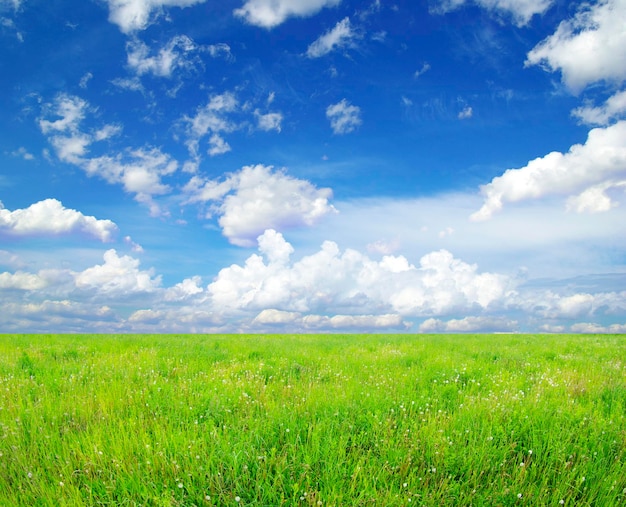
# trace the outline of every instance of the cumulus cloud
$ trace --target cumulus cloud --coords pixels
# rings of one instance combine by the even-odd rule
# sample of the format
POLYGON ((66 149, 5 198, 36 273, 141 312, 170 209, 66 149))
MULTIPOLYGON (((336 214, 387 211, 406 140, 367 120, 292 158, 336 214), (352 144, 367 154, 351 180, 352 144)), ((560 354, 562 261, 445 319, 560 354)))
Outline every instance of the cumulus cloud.
POLYGON ((328 107, 325 114, 330 121, 334 134, 346 134, 355 130, 362 122, 361 115, 361 111, 359 107, 350 104, 346 99, 342 99, 341 101, 328 107))
POLYGON ((270 29, 282 23, 289 17, 307 17, 316 13, 326 7, 331 7, 339 4, 342 0, 246 0, 242 7, 234 10, 234 14, 243 19, 250 24, 270 29))
POLYGON ((110 241, 117 230, 116 224, 109 220, 99 220, 92 216, 86 216, 78 211, 66 208, 57 199, 47 199, 33 204, 27 208, 11 211, 4 209, 0 202, 0 235, 25 237, 29 236, 54 235, 78 233, 94 237, 104 242, 110 241))
POLYGON ((229 175, 223 180, 206 180, 197 176, 192 178, 183 190, 188 197, 187 202, 207 202, 212 204, 210 212, 220 216, 219 222, 224 234, 231 243, 242 246, 253 246, 258 235, 268 228, 282 229, 295 226, 312 225, 324 216, 335 211, 329 200, 332 196, 331 190, 326 188, 319 189, 307 181, 292 177, 281 171, 274 171, 271 166, 256 165, 244 167, 238 172, 229 175))
POLYGON ((610 97, 602 106, 596 107, 586 105, 578 108, 572 111, 572 115, 580 120, 583 124, 606 126, 613 120, 624 116, 626 112, 626 90, 617 93, 610 97))
MULTIPOLYGON (((485 9, 499 13, 505 13, 512 16, 514 21, 519 27, 528 24, 534 15, 541 14, 547 11, 555 0, 473 0, 473 3, 485 9)), ((458 8, 468 2, 468 0, 441 0, 437 10, 445 12, 458 8)))
POLYGON ((487 220, 496 212, 501 210, 505 202, 516 202, 558 194, 570 195, 569 208, 575 210, 596 212, 608 210, 614 205, 606 190, 623 187, 626 180, 626 121, 621 121, 611 126, 593 129, 589 132, 586 143, 573 145, 567 153, 554 152, 530 162, 524 167, 519 169, 509 169, 486 185, 480 187, 485 200, 481 209, 471 215, 472 220, 487 220))
POLYGON ((335 27, 325 33, 312 43, 308 47, 306 55, 310 58, 318 58, 327 54, 336 49, 348 46, 354 39, 357 35, 351 25, 348 16, 335 25, 335 27))
POLYGON ((529 52, 527 56, 526 65, 540 65, 551 71, 560 70, 564 84, 574 92, 578 92, 591 83, 602 81, 621 83, 626 79, 626 0, 603 0, 593 4, 583 3, 575 16, 571 19, 561 22, 555 33, 548 37, 529 52))
POLYGON ((75 278, 76 286, 81 289, 92 289, 101 295, 119 297, 137 293, 147 293, 155 291, 161 284, 160 276, 155 277, 152 270, 144 271, 139 269, 140 261, 129 256, 119 256, 114 248, 104 252, 104 263, 89 268, 77 274, 75 278))
MULTIPOLYGON (((294 312, 306 315, 322 315, 331 308, 338 314, 353 315, 352 326, 359 326, 357 316, 370 315, 363 324, 372 327, 375 315, 396 328, 403 322, 400 317, 442 315, 455 311, 486 308, 503 297, 511 280, 501 275, 478 272, 477 266, 467 264, 455 258, 445 250, 430 253, 422 257, 417 268, 402 256, 386 256, 378 262, 355 250, 348 249, 341 253, 337 243, 325 241, 319 251, 295 261, 291 260, 292 248, 279 232, 268 230, 258 238, 261 255, 252 254, 243 266, 235 265, 222 269, 207 289, 215 306, 228 311, 248 311, 270 309, 282 312, 294 312)), ((322 319, 324 327, 330 323, 322 319)), ((340 321, 347 323, 349 318, 340 321)))
POLYGON ((145 29, 155 18, 161 15, 164 7, 180 7, 182 8, 205 2, 207 0, 106 0, 109 7, 109 21, 117 25, 123 33, 129 33, 145 29))
POLYGON ((0 274, 0 290, 14 289, 27 291, 36 290, 44 288, 47 284, 46 280, 35 274, 18 271, 14 273, 4 272, 0 274))

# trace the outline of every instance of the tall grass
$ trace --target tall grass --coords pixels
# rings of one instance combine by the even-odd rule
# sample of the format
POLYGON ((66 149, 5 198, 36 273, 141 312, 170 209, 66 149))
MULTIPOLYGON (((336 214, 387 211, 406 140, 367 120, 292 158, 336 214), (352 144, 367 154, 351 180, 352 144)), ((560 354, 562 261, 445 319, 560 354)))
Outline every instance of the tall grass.
POLYGON ((236 336, 134 336, 0 335, 0 506, 207 506, 211 505, 436 506, 612 506, 626 503, 626 336, 527 335, 457 336, 364 335, 236 336))

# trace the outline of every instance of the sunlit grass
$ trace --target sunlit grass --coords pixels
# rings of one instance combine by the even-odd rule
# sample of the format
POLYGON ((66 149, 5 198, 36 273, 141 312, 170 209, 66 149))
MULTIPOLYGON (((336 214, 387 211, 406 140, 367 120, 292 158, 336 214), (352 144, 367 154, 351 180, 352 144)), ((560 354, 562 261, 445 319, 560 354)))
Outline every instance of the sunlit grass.
POLYGON ((66 336, 0 335, 0 506, 144 505, 153 506, 257 505, 392 506, 400 505, 459 506, 533 505, 609 506, 626 504, 626 336, 529 335, 457 336, 363 335, 299 336, 66 336))

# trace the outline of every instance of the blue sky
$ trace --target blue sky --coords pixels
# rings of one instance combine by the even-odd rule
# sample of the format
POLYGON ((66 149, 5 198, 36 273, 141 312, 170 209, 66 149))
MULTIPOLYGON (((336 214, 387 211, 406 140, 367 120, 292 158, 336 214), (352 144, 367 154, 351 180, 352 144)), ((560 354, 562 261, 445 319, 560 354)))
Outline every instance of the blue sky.
POLYGON ((0 332, 626 332, 626 0, 579 2, 559 0, 224 0, 0 0, 0 332))

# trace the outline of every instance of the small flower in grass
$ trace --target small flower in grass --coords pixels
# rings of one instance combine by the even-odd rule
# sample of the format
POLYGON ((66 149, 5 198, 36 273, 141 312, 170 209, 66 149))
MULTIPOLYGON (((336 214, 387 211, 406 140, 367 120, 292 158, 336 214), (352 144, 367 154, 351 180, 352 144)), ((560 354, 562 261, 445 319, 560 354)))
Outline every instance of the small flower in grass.
POLYGON ((206 495, 205 498, 208 502, 211 498, 210 495, 206 495))
POLYGON ((239 503, 241 500, 242 499, 238 496, 236 496, 235 499, 235 501, 239 503))
POLYGON ((64 487, 64 483, 61 481, 60 483, 59 481, 59 486, 62 487, 64 487))
POLYGON ((182 482, 179 482, 177 486, 178 486, 179 489, 182 489, 184 486, 182 482))
POLYGON ((517 496, 518 499, 521 499, 522 497, 522 493, 518 493, 517 496))
POLYGON ((565 503, 564 499, 561 499, 559 502, 560 505, 564 505, 565 503))

